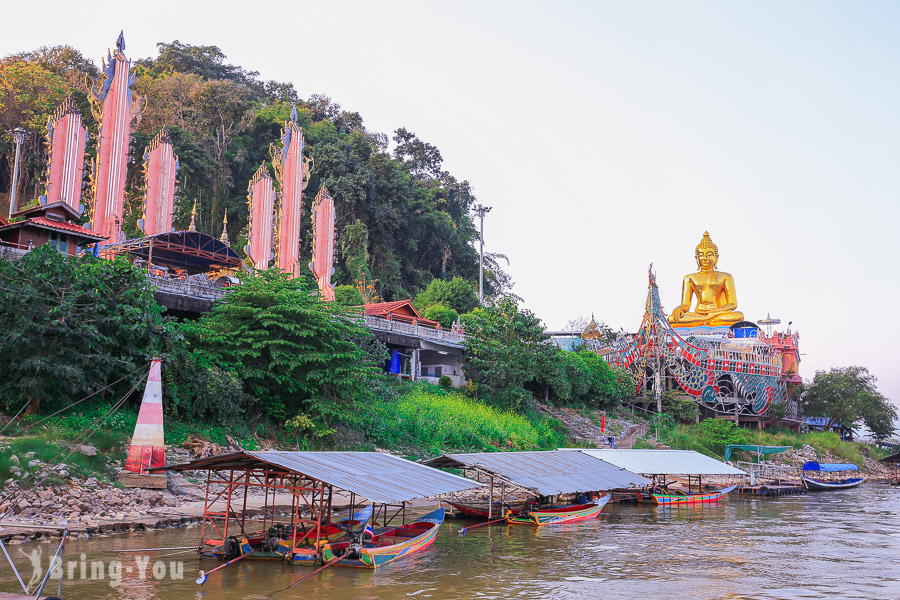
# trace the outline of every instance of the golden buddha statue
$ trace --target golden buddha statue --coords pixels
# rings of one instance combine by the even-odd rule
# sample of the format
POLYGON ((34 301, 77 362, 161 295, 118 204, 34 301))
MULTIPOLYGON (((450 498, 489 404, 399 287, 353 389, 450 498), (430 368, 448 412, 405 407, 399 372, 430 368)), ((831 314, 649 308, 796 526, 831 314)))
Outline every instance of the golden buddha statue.
POLYGON ((730 326, 743 320, 743 313, 737 311, 737 301, 734 280, 731 274, 717 271, 718 251, 716 246, 711 240, 707 231, 697 247, 695 255, 699 271, 684 277, 681 304, 674 309, 668 320, 674 327, 723 326, 730 326), (697 298, 697 305, 695 311, 690 311, 695 294, 697 298))

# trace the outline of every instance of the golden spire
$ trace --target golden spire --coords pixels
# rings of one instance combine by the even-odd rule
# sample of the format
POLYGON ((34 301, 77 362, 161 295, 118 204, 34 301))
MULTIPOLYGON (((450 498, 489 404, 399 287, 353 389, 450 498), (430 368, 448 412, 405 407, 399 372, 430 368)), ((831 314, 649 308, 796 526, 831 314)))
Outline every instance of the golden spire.
POLYGON ((195 200, 191 215, 191 219, 189 227, 189 231, 196 231, 195 221, 196 209, 197 202, 195 198, 195 200))
POLYGON ((222 233, 219 240, 227 246, 230 247, 230 243, 227 232, 227 210, 226 210, 223 221, 223 228, 222 233))

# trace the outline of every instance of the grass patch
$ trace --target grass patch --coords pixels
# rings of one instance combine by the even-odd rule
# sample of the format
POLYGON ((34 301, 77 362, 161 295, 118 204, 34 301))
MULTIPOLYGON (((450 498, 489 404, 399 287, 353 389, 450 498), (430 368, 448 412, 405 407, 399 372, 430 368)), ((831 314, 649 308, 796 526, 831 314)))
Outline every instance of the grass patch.
POLYGON ((555 448, 566 445, 566 437, 563 426, 558 420, 532 413, 521 414, 500 410, 455 392, 448 392, 419 386, 405 389, 395 398, 381 398, 358 408, 357 424, 365 435, 378 446, 399 450, 413 456, 433 455, 448 451, 530 450, 555 448))

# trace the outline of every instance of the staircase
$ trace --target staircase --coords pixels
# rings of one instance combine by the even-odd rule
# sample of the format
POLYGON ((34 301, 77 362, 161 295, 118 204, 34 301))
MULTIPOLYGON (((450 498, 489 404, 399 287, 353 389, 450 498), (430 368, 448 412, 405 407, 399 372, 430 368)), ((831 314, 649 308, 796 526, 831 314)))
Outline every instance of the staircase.
POLYGON ((599 427, 590 420, 571 409, 561 408, 548 405, 542 405, 541 408, 547 414, 561 421, 565 426, 568 431, 569 436, 577 445, 592 445, 598 448, 605 447, 609 447, 607 439, 607 433, 601 432, 599 427))

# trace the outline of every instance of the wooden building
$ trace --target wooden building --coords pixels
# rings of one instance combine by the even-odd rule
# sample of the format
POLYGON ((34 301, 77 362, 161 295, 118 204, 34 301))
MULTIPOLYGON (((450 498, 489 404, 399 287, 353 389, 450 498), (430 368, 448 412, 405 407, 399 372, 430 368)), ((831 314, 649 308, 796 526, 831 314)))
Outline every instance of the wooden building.
POLYGON ((13 214, 10 222, 0 221, 0 245, 26 251, 45 244, 51 244, 60 251, 69 255, 74 255, 97 242, 104 240, 102 236, 75 223, 81 215, 63 200, 52 204, 40 205, 20 210, 13 214))

